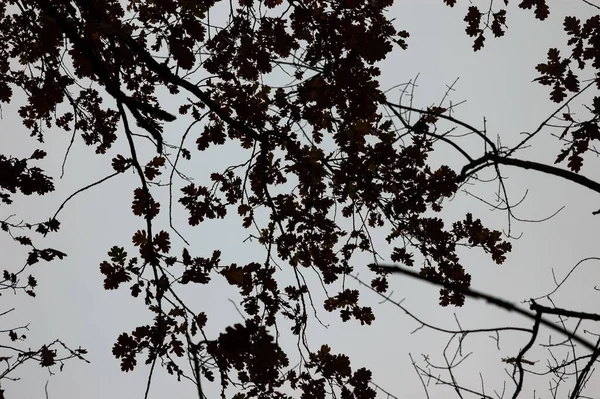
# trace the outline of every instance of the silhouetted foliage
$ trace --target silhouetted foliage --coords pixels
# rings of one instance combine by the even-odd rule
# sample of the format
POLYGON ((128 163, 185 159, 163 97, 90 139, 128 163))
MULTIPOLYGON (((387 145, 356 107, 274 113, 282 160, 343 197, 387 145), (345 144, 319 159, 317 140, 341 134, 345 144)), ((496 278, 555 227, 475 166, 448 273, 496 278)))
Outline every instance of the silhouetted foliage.
MULTIPOLYGON (((114 243, 105 260, 98 259, 106 290, 127 288, 154 313, 153 321, 118 336, 112 351, 124 371, 134 370, 143 354, 147 365, 162 364, 171 375, 187 376, 177 360, 188 355, 192 365, 191 378, 199 387, 201 379, 220 382, 224 398, 228 387, 236 387, 236 398, 284 398, 289 388, 303 398, 323 398, 335 391, 345 399, 374 399, 370 370, 351 367, 350 358, 325 344, 315 351, 301 347, 308 355, 299 369, 290 366, 288 355, 273 336, 276 325, 287 319, 290 332, 303 342, 312 299, 302 272, 315 269, 323 283, 338 289, 321 304, 325 311, 338 313, 342 321, 371 325, 377 315, 360 301, 360 292, 338 284, 361 268, 372 276, 371 288, 384 295, 389 289, 389 271, 352 264, 356 253, 377 254, 369 231, 383 230, 391 249, 390 261, 418 267, 421 276, 441 286, 439 304, 462 306, 472 280, 458 253, 458 247, 479 248, 501 265, 512 248, 508 239, 469 212, 460 220, 444 220, 436 215, 467 180, 476 181, 476 173, 487 166, 494 169, 502 186, 501 165, 510 165, 552 174, 600 192, 600 185, 578 174, 594 141, 600 139, 600 96, 592 98, 590 120, 577 120, 565 108, 566 101, 590 87, 600 88, 600 18, 597 14, 584 21, 568 16, 563 23, 571 53, 564 56, 554 47, 537 67, 537 82, 550 88, 549 99, 561 105, 557 112, 568 124, 560 138, 566 142, 555 163, 567 162, 567 169, 513 158, 543 126, 511 149, 495 143, 482 131, 452 117, 450 107, 415 108, 389 102, 378 82, 380 60, 410 44, 409 33, 394 26, 386 11, 392 0, 241 0, 233 2, 222 27, 214 25, 207 16, 223 2, 162 0, 0 0, 0 101, 17 105, 25 127, 41 148, 50 128, 62 129, 96 150, 100 162, 109 162, 115 173, 85 189, 133 169, 140 183, 131 189, 131 212, 144 220, 131 234, 132 243, 114 243), (257 228, 255 238, 266 250, 265 262, 248 262, 236 253, 238 264, 221 261, 221 248, 200 248, 175 242, 176 226, 167 232, 157 226, 171 218, 171 206, 186 209, 191 227, 230 215, 239 216, 244 229, 257 228), (204 285, 221 278, 239 290, 246 319, 214 337, 206 336, 207 314, 179 298, 180 285, 204 285), (246 150, 247 159, 233 159, 227 170, 209 170, 210 182, 191 182, 178 170, 178 162, 189 160, 228 142, 246 150), (441 121, 459 126, 486 142, 484 153, 474 157, 436 130, 441 121), (428 160, 438 141, 449 142, 467 160, 462 170, 431 166, 428 160), (297 285, 284 286, 279 279, 280 267, 295 273, 297 285), (172 204, 156 200, 167 175, 172 204), (174 131, 168 124, 176 120, 192 121, 185 132, 174 131), (141 140, 152 141, 156 154, 140 151, 141 140), (120 155, 112 149, 117 140, 126 143, 129 152, 120 155), (273 75, 282 72, 294 81, 285 85, 273 75), (178 193, 173 174, 185 180, 178 193), (419 119, 410 123, 405 112, 417 113, 419 119), (22 102, 14 93, 18 90, 26 94, 22 102)), ((510 12, 530 9, 538 20, 546 20, 552 11, 545 0, 502 1, 485 6, 470 5, 464 20, 475 51, 484 49, 486 34, 499 38, 509 33, 510 12)), ((54 190, 54 180, 35 164, 48 150, 38 149, 27 159, 0 154, 0 196, 6 209, 19 193, 44 195, 54 190)), ((31 248, 25 266, 66 256, 62 250, 36 247, 43 237, 60 229, 58 214, 41 223, 1 221, 1 228, 20 244, 31 248), (13 234, 15 230, 36 231, 37 235, 13 234)), ((16 273, 5 271, 2 285, 33 295, 37 281, 32 275, 23 284, 16 273)), ((58 353, 49 345, 32 354, 44 367, 56 364, 58 353)), ((443 0, 450 8, 462 2, 443 0)))

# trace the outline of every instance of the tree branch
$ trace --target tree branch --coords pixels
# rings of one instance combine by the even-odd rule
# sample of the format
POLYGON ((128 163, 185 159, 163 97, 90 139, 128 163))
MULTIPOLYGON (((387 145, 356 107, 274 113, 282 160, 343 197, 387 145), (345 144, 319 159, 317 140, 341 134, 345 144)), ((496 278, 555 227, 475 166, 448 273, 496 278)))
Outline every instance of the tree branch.
MULTIPOLYGON (((536 320, 537 315, 514 305, 502 299, 467 288, 453 287, 449 287, 445 284, 431 280, 414 271, 397 266, 369 264, 368 266, 371 270, 397 274, 401 274, 442 287, 455 289, 466 296, 478 299, 482 299, 496 306, 504 309, 508 311, 513 311, 531 320, 536 320)), ((556 331, 569 337, 576 341, 588 349, 592 351, 596 350, 596 345, 566 329, 561 328, 554 323, 540 317, 540 323, 552 330, 556 331)))

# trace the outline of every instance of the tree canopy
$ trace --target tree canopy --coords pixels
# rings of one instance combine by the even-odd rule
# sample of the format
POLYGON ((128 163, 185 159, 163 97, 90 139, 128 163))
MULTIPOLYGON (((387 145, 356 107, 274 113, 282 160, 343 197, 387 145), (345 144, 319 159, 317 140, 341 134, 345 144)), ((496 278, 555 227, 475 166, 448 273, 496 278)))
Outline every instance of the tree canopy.
MULTIPOLYGON (((158 365, 180 378, 191 379, 203 399, 203 384, 218 383, 224 398, 317 398, 370 399, 377 396, 370 371, 328 345, 312 348, 306 343, 306 323, 323 311, 338 314, 342 322, 372 325, 377 315, 345 281, 359 274, 366 287, 385 297, 390 291, 390 276, 402 270, 384 266, 391 263, 414 268, 413 276, 438 285, 440 306, 463 306, 467 297, 479 297, 510 310, 508 303, 479 293, 460 252, 465 248, 482 251, 496 264, 504 263, 516 241, 499 226, 488 226, 472 212, 455 221, 444 217, 443 207, 467 184, 484 184, 480 174, 491 170, 499 192, 496 208, 515 220, 504 182, 504 167, 534 170, 600 193, 600 183, 583 175, 584 161, 600 138, 600 17, 593 3, 589 19, 567 16, 563 23, 565 43, 557 43, 536 66, 536 83, 547 87, 547 100, 556 104, 555 112, 515 145, 505 146, 477 122, 457 119, 449 101, 423 108, 392 100, 379 80, 381 64, 391 53, 405 51, 412 38, 387 12, 393 0, 240 0, 227 3, 213 0, 0 0, 0 101, 14 107, 36 146, 30 156, 7 144, 0 151, 1 228, 7 237, 28 249, 22 267, 4 270, 0 289, 36 296, 35 263, 61 260, 77 248, 52 248, 44 242, 61 229, 61 214, 75 199, 101 191, 103 182, 134 173, 138 183, 130 188, 130 210, 140 220, 129 242, 114 242, 104 259, 89 259, 99 266, 105 290, 127 290, 153 313, 147 322, 117 336, 112 351, 124 373, 149 364, 150 376, 158 365), (40 207, 61 181, 38 165, 48 154, 44 139, 61 131, 92 148, 90 157, 112 166, 112 173, 75 191, 42 221, 11 217, 11 205, 30 195, 38 195, 40 207), (184 211, 190 227, 234 219, 252 241, 264 246, 264 261, 249 260, 243 253, 226 253, 227 243, 211 249, 182 234, 173 213, 184 211), (201 290, 219 279, 238 289, 244 322, 231 325, 215 336, 207 334, 209 304, 193 303, 182 291, 201 290), (519 157, 540 135, 559 124, 562 147, 550 164, 519 157), (184 163, 204 157, 219 147, 236 148, 225 169, 189 170, 184 163), (453 151, 463 167, 435 166, 430 160, 440 148, 453 151), (466 147, 451 133, 456 129, 480 143, 478 152, 466 147), (280 345, 280 334, 297 338, 297 349, 280 345), (372 255, 372 265, 354 263, 358 253, 372 255), (321 285, 328 290, 324 302, 312 300, 321 285), (320 285, 308 284, 305 273, 317 273, 320 285), (373 232, 385 235, 386 242, 374 243, 373 232), (299 365, 291 362, 294 350, 300 354, 299 365)), ((526 12, 542 22, 552 13, 552 2, 544 0, 482 2, 468 6, 462 23, 476 53, 485 51, 487 42, 508 35, 511 15, 526 12)), ((8 347, 6 378, 28 358, 50 368, 69 359, 86 359, 87 350, 54 340, 36 351, 8 347)), ((543 316, 554 315, 596 320, 580 312, 564 313, 531 301, 532 345, 543 316)), ((522 390, 526 348, 518 356, 504 360, 515 367, 516 395, 522 390)), ((574 333, 569 338, 590 350, 587 374, 600 352, 574 333)), ((4 328, 12 342, 24 339, 19 328, 4 328)), ((459 7, 463 1, 444 0, 430 8, 459 7)), ((574 392, 580 392, 588 374, 577 378, 574 392)), ((62 167, 69 167, 70 145, 62 167)))

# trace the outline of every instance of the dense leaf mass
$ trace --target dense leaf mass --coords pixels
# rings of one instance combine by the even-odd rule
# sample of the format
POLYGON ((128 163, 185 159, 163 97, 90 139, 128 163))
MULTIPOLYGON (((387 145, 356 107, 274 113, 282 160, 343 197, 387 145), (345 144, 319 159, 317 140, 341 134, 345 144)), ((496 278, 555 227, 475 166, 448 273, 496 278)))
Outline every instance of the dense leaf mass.
MULTIPOLYGON (((353 371, 347 356, 334 354, 328 345, 310 353, 298 372, 273 335, 279 323, 287 323, 302 344, 312 298, 302 272, 316 270, 323 283, 337 289, 321 305, 325 310, 368 325, 376 321, 372 308, 361 305, 359 292, 339 283, 361 266, 352 264, 357 251, 377 255, 370 233, 374 228, 384 231, 391 250, 390 260, 409 266, 419 265, 422 275, 445 286, 440 292, 440 305, 463 305, 471 279, 456 250, 459 246, 482 248, 498 265, 504 261, 512 245, 470 213, 448 224, 438 214, 458 189, 466 169, 459 174, 447 166, 432 167, 428 161, 438 136, 435 132, 440 119, 453 120, 446 108, 421 109, 421 117, 412 125, 396 113, 404 127, 397 128, 387 112, 388 103, 378 81, 379 63, 392 51, 407 48, 409 33, 394 26, 387 12, 393 0, 242 0, 231 2, 227 21, 217 29, 208 18, 215 9, 230 6, 221 1, 141 0, 0 0, 0 101, 17 105, 25 127, 40 144, 51 127, 73 132, 99 154, 110 153, 118 140, 128 147, 129 155, 114 154, 110 164, 116 175, 133 168, 140 182, 132 191, 131 211, 144 220, 129 243, 115 243, 99 266, 107 291, 126 285, 154 314, 154 322, 120 335, 112 350, 125 372, 136 368, 138 355, 145 353, 147 365, 160 360, 170 374, 184 375, 177 358, 189 355, 194 380, 219 378, 223 391, 235 385, 239 397, 287 398, 286 389, 298 390, 303 398, 325 398, 335 387, 344 399, 374 399, 370 372, 362 367, 353 371), (174 206, 183 206, 191 226, 232 215, 240 217, 242 228, 259 230, 253 236, 267 251, 266 262, 223 263, 220 250, 188 247, 177 250, 172 234, 155 226, 174 206), (206 309, 194 310, 178 296, 178 285, 204 285, 220 278, 239 290, 247 320, 212 338, 205 335, 206 309), (209 170, 210 183, 192 182, 176 168, 178 160, 189 160, 224 144, 240 146, 249 156, 241 161, 232 159, 227 170, 209 170), (162 204, 156 199, 170 168, 186 182, 178 192, 171 173, 168 181, 172 203, 162 204), (140 134, 150 140, 158 152, 149 156, 140 150, 140 134), (179 135, 168 124, 178 119, 193 122, 179 135), (279 273, 291 273, 298 284, 281 287, 279 273), (186 148, 186 138, 195 141, 196 152, 186 148), (125 249, 133 245, 140 253, 133 258, 125 249), (293 82, 285 85, 276 74, 283 74, 293 82), (15 91, 26 93, 21 103, 15 91)), ((575 69, 593 68, 600 89, 600 16, 583 21, 568 16, 564 22, 570 55, 550 48, 547 61, 537 66, 539 84, 551 86, 550 99, 560 103, 584 84, 575 69)), ((47 154, 40 148, 25 160, 0 154, 0 194, 3 204, 11 204, 15 193, 43 195, 54 190, 54 180, 33 164, 47 154)), ((566 160, 574 173, 582 168, 584 152, 599 138, 600 99, 593 99, 591 120, 576 121, 566 113, 571 138, 555 162, 566 160)), ((485 34, 506 35, 509 0, 500 7, 469 6, 464 21, 475 51, 484 49, 485 34)), ((17 243, 32 247, 27 264, 66 256, 60 250, 35 248, 30 238, 16 234, 17 243)), ((19 226, 3 221, 2 230, 36 227, 43 236, 60 228, 56 215, 46 222, 19 226)), ((551 11, 544 0, 522 0, 516 8, 532 10, 536 18, 544 21, 551 11)), ((390 287, 385 274, 372 275, 372 288, 383 294, 390 287)), ((497 151, 474 161, 471 166, 488 165, 506 155, 497 151)), ((42 366, 53 364, 55 353, 44 346, 40 354, 42 366)), ((26 289, 31 293, 37 282, 32 277, 26 289)), ((450 8, 461 2, 443 0, 450 8)), ((8 271, 4 280, 17 280, 8 271)))

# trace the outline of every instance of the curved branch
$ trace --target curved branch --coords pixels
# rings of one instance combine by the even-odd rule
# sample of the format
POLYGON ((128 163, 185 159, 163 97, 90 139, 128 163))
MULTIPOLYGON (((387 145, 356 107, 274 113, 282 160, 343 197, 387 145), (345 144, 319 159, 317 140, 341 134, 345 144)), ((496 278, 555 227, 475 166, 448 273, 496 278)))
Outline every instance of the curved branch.
POLYGON ((519 167, 525 169, 532 169, 544 173, 564 178, 598 193, 600 193, 600 183, 592 180, 586 177, 570 171, 553 166, 531 161, 528 161, 500 156, 489 153, 482 157, 464 166, 458 178, 458 182, 464 182, 469 175, 471 170, 490 161, 494 164, 500 164, 519 167))
POLYGON ((60 212, 64 207, 66 203, 78 194, 84 191, 102 183, 119 174, 123 173, 130 168, 133 164, 128 164, 123 171, 118 171, 107 176, 99 180, 79 189, 66 198, 55 213, 51 220, 56 218, 60 212))
POLYGON ((542 311, 537 311, 535 317, 534 325, 532 334, 528 342, 522 349, 519 353, 515 361, 515 371, 518 370, 519 372, 519 379, 515 391, 513 395, 513 399, 517 398, 522 389, 523 385, 524 372, 522 364, 524 360, 523 358, 526 353, 533 345, 537 337, 539 331, 539 327, 541 320, 542 311))
POLYGON ((439 113, 427 110, 415 108, 409 106, 405 106, 393 103, 388 101, 384 98, 378 98, 379 101, 391 107, 401 109, 403 110, 416 112, 421 114, 433 116, 442 119, 449 121, 458 125, 466 128, 480 137, 495 151, 497 151, 496 145, 485 135, 478 129, 467 123, 453 117, 439 113))
POLYGON ((600 257, 588 257, 583 259, 582 259, 574 265, 564 278, 563 278, 561 282, 559 283, 556 282, 556 278, 554 274, 554 270, 552 270, 554 281, 556 285, 556 286, 550 293, 532 299, 537 300, 549 297, 559 290, 558 289, 562 286, 575 270, 576 269, 583 263, 590 260, 595 260, 600 261, 600 257))

